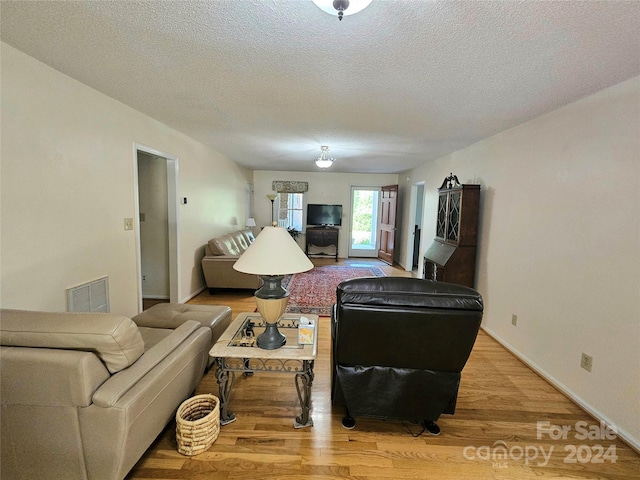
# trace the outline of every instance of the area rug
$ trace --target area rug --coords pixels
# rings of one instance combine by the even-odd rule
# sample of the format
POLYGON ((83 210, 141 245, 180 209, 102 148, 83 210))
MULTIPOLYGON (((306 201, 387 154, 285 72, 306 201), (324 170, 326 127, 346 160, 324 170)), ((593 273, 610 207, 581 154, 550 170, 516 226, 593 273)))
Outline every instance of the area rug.
POLYGON ((291 313, 307 313, 322 316, 330 316, 332 306, 336 301, 336 288, 342 281, 353 278, 376 276, 375 277, 385 276, 384 272, 378 267, 325 266, 317 266, 310 271, 285 277, 282 283, 290 292, 289 300, 286 312, 291 313))

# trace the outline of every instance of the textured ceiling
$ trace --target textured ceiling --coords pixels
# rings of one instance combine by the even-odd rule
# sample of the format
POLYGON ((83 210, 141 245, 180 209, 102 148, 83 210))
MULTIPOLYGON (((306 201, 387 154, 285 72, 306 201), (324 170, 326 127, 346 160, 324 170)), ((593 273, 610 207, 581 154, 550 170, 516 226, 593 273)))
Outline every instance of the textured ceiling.
POLYGON ((632 77, 640 75, 640 1, 476 1, 374 0, 368 8, 341 21, 317 8, 311 0, 109 1, 1 1, 1 38, 5 42, 68 75, 216 149, 237 162, 253 169, 317 171, 313 161, 325 144, 337 160, 330 171, 395 173, 434 159, 632 77))

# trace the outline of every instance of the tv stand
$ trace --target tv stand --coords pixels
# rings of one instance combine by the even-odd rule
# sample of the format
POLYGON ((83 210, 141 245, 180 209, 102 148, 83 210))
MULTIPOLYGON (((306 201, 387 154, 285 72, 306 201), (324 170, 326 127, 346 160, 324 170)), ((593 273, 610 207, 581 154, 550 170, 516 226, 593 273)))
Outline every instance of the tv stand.
POLYGON ((338 237, 339 229, 334 227, 323 226, 319 227, 307 227, 306 231, 305 252, 307 256, 316 255, 335 256, 336 263, 338 260, 338 237))

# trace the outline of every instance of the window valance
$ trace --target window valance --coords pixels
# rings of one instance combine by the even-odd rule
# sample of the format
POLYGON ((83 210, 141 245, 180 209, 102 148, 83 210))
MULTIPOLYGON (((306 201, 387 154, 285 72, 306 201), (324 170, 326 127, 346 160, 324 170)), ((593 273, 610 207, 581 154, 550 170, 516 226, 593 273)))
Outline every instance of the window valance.
POLYGON ((279 193, 303 193, 308 191, 308 182, 298 181, 272 181, 272 190, 273 190, 279 193))

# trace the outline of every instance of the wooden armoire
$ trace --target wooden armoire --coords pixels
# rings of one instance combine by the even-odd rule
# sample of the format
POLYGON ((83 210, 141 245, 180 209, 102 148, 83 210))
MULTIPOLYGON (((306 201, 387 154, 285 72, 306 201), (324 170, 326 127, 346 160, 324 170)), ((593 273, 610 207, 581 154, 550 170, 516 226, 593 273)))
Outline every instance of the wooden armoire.
POLYGON ((438 200, 436 234, 434 241, 425 253, 423 275, 425 279, 437 280, 471 287, 475 287, 475 272, 477 245, 479 207, 480 193, 480 185, 472 184, 460 184, 456 176, 452 174, 444 180, 438 191, 439 196, 438 200))

